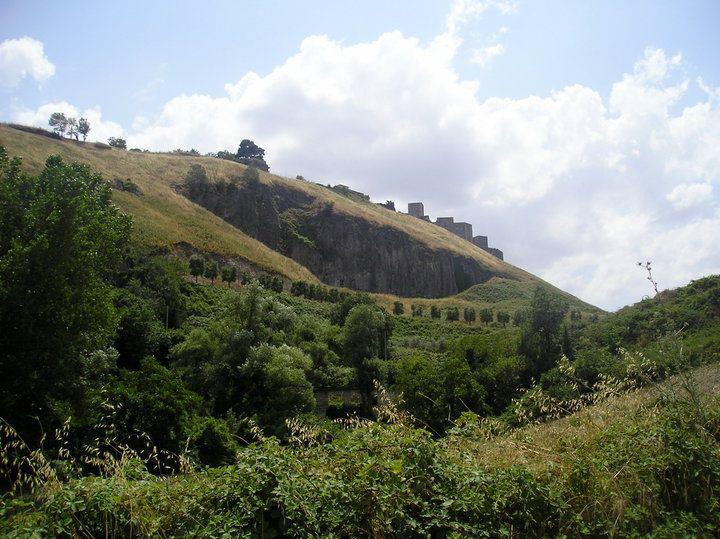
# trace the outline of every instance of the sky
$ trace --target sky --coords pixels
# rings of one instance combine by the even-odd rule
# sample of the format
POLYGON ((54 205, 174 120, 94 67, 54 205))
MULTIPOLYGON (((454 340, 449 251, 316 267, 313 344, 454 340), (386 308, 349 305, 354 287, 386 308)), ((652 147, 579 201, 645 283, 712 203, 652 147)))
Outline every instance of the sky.
POLYGON ((44 126, 54 110, 85 117, 91 122, 90 140, 124 136, 130 147, 159 150, 195 148, 203 152, 234 148, 247 137, 266 149, 266 159, 274 173, 326 183, 344 183, 369 194, 375 201, 394 200, 399 209, 419 199, 432 217, 452 215, 469 223, 505 253, 505 259, 602 308, 615 309, 653 294, 639 261, 651 261, 660 288, 673 288, 720 269, 720 1, 563 1, 481 0, 333 1, 75 2, 1 1, 0 6, 0 120, 44 126))

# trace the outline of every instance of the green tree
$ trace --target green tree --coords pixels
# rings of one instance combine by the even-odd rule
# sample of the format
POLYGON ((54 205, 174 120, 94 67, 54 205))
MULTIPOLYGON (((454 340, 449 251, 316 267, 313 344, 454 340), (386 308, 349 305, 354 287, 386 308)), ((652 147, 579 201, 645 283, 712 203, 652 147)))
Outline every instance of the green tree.
POLYGON ((190 274, 195 277, 195 282, 198 283, 198 277, 204 275, 205 269, 205 260, 203 256, 197 255, 192 255, 189 261, 190 274))
POLYGON ((78 127, 77 129, 79 134, 82 135, 84 141, 86 140, 87 136, 91 129, 90 124, 86 118, 80 118, 78 121, 78 127))
POLYGON ((393 314, 398 315, 403 315, 404 313, 404 307, 403 303, 399 301, 395 301, 393 307, 393 314))
POLYGON ((307 296, 308 292, 308 283, 301 280, 297 280, 292 283, 291 288, 291 294, 295 296, 307 296))
POLYGON ((510 315, 506 312, 502 311, 498 311, 497 315, 496 316, 497 321, 504 327, 510 322, 510 315))
POLYGON ((464 359, 444 356, 438 359, 419 356, 402 358, 395 366, 396 389, 402 391, 406 409, 425 426, 435 434, 441 435, 462 412, 469 411, 483 415, 489 411, 485 403, 485 391, 464 359))
POLYGON ((237 279, 237 269, 234 265, 229 265, 222 268, 221 275, 222 281, 228 283, 228 287, 232 282, 233 284, 237 279))
POLYGON ((374 305, 374 302, 368 293, 351 293, 342 298, 342 301, 334 307, 330 315, 331 324, 340 325, 344 325, 349 314, 352 309, 359 305, 374 305))
POLYGON ((492 310, 485 308, 481 310, 479 315, 480 317, 481 322, 487 325, 493 321, 493 314, 492 310))
POLYGON ((241 142, 236 153, 235 160, 250 167, 267 171, 270 169, 264 159, 265 150, 256 145, 254 142, 248 139, 241 140, 241 142))
POLYGON ((446 320, 449 321, 458 321, 459 319, 459 311, 458 307, 450 307, 446 309, 446 320))
POLYGON ((194 199, 207 193, 210 189, 210 183, 205 168, 200 165, 192 164, 184 179, 184 187, 190 198, 194 199))
POLYGON ((534 293, 530 310, 523 325, 518 352, 525 357, 533 376, 537 376, 553 367, 562 353, 562 341, 561 328, 566 310, 566 306, 548 292, 545 288, 537 287, 534 293))
POLYGON ((152 303, 149 299, 142 298, 125 289, 117 289, 115 303, 119 318, 119 322, 113 344, 119 354, 118 366, 134 370, 138 368, 142 359, 148 356, 153 356, 158 349, 163 339, 164 327, 154 311, 152 303))
POLYGON ((68 120, 64 114, 60 112, 56 112, 51 114, 48 123, 52 127, 54 132, 62 137, 64 135, 68 125, 68 120))
POLYGON ((78 374, 83 356, 107 344, 115 331, 116 318, 109 278, 118 265, 131 228, 130 218, 122 214, 112 202, 110 188, 104 180, 84 165, 64 163, 60 157, 51 155, 38 177, 21 173, 19 159, 9 159, 4 148, 0 147, 0 329, 0 416, 21 427, 26 419, 33 416, 51 419, 54 404, 60 401, 77 402, 82 397, 78 374))
POLYGON ((177 374, 160 365, 152 358, 146 358, 141 361, 139 370, 122 372, 120 379, 115 385, 110 387, 108 397, 116 411, 114 422, 121 440, 138 450, 146 449, 146 439, 141 435, 146 434, 157 448, 178 452, 183 448, 191 418, 198 413, 201 401, 199 396, 188 389, 177 374))
POLYGON ((306 376, 313 366, 312 359, 300 350, 286 345, 274 346, 264 344, 252 350, 248 360, 241 369, 243 381, 247 383, 242 393, 245 411, 257 415, 261 424, 272 429, 274 434, 281 434, 284 430, 285 419, 301 413, 311 412, 316 404, 312 386, 306 376))
POLYGON ((412 316, 417 317, 422 317, 423 315, 423 306, 421 305, 417 305, 413 304, 412 306, 411 304, 411 310, 412 316))
POLYGON ((75 138, 75 140, 78 140, 79 131, 78 130, 78 124, 77 119, 73 117, 69 117, 67 120, 67 133, 69 138, 75 138))
POLYGON ((127 145, 126 140, 120 137, 110 137, 108 140, 108 145, 109 145, 114 148, 125 150, 127 149, 127 145))
POLYGON ((467 323, 471 323, 475 322, 476 318, 476 313, 474 308, 472 307, 466 307, 464 310, 463 317, 464 315, 464 321, 467 323))
POLYGON ((362 395, 364 412, 369 412, 371 407, 370 396, 373 390, 373 383, 375 379, 382 381, 385 377, 384 364, 380 359, 387 359, 388 351, 388 342, 391 331, 390 317, 382 310, 375 305, 361 304, 354 307, 347 316, 344 328, 345 338, 343 347, 345 356, 356 370, 358 378, 358 385, 362 395))
POLYGON ((441 313, 440 309, 436 306, 432 304, 430 312, 430 317, 434 319, 438 319, 441 318, 441 313))
POLYGON ((210 279, 212 284, 214 284, 214 280, 218 277, 219 269, 217 262, 213 261, 209 261, 205 266, 204 275, 206 278, 210 279))

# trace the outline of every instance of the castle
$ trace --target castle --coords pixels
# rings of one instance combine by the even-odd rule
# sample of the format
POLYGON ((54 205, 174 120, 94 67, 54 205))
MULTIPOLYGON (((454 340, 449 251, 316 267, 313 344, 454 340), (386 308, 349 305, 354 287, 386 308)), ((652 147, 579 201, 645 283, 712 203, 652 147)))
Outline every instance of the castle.
MULTIPOLYGON (((472 225, 465 222, 455 222, 453 217, 438 217, 434 223, 435 224, 468 241, 499 259, 503 261, 503 252, 499 249, 488 246, 488 240, 487 236, 473 236, 472 225)), ((425 214, 423 202, 414 202, 408 204, 408 215, 430 222, 432 222, 429 216, 425 214)))

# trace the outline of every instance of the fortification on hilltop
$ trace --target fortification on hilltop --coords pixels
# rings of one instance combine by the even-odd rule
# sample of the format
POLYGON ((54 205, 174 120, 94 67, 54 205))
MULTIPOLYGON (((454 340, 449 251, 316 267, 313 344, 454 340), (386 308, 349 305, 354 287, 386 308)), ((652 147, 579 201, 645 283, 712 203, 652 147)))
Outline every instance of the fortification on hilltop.
MULTIPOLYGON (((496 248, 488 246, 488 237, 483 235, 473 236, 472 224, 465 222, 455 222, 454 217, 437 217, 434 224, 443 228, 473 244, 499 259, 503 260, 503 252, 496 248)), ((413 202, 408 204, 408 215, 433 223, 429 216, 425 214, 424 205, 422 202, 413 202)))

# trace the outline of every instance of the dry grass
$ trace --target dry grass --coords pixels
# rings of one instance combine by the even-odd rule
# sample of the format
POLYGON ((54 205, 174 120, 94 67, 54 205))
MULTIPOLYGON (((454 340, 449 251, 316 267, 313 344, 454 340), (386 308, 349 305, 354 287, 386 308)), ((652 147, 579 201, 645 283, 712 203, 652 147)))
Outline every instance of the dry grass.
POLYGON ((448 438, 446 444, 447 449, 454 452, 457 460, 473 460, 481 462, 490 469, 499 469, 517 465, 526 466, 538 474, 567 472, 576 460, 576 452, 586 444, 591 443, 615 424, 638 417, 651 418, 662 411, 661 397, 688 397, 688 386, 693 387, 695 392, 705 398, 713 398, 720 393, 720 364, 710 364, 689 372, 676 375, 662 383, 609 398, 601 402, 586 407, 566 417, 539 424, 533 424, 505 434, 490 436, 486 439, 456 437, 448 438))
POLYGON ((241 165, 217 159, 154 153, 143 153, 97 148, 91 143, 80 143, 68 140, 57 140, 16 130, 0 124, 0 144, 6 147, 10 155, 22 157, 24 169, 35 174, 40 171, 49 155, 58 154, 67 160, 89 165, 109 180, 129 178, 141 188, 142 196, 114 191, 114 201, 134 218, 134 237, 143 244, 153 247, 172 247, 181 243, 187 243, 197 250, 232 258, 240 258, 263 269, 276 271, 291 279, 300 279, 312 282, 318 281, 305 267, 267 247, 174 191, 173 185, 183 179, 191 164, 203 164, 211 178, 229 177, 241 174, 243 169, 241 165))

